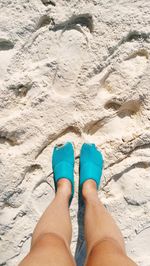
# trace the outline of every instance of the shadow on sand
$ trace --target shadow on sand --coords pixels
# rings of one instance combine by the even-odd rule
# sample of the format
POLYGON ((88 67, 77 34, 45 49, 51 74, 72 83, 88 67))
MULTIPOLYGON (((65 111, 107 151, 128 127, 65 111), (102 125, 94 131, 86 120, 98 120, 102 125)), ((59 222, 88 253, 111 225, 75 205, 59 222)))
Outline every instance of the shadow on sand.
POLYGON ((77 217, 78 221, 78 236, 76 249, 75 254, 75 259, 77 266, 83 266, 85 261, 86 255, 86 245, 84 237, 84 221, 85 205, 83 199, 81 195, 81 193, 79 193, 78 204, 78 213, 77 217))

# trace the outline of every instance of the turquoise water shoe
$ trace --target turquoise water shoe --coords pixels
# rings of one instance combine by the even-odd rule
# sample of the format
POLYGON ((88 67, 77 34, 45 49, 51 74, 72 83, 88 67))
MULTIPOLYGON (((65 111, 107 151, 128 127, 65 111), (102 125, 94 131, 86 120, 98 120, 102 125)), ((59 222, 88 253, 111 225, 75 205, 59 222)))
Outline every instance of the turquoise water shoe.
POLYGON ((54 177, 55 191, 57 191, 57 183, 61 178, 65 178, 69 180, 71 182, 72 188, 72 194, 70 199, 70 203, 71 203, 74 193, 74 155, 74 151, 72 143, 68 142, 62 146, 56 146, 53 151, 52 160, 52 166, 54 174, 54 177))
POLYGON ((90 179, 94 180, 96 182, 97 190, 99 187, 100 183, 102 174, 103 164, 103 158, 101 152, 97 150, 95 144, 88 144, 84 143, 82 146, 80 154, 80 174, 79 187, 81 192, 83 184, 86 180, 90 179))

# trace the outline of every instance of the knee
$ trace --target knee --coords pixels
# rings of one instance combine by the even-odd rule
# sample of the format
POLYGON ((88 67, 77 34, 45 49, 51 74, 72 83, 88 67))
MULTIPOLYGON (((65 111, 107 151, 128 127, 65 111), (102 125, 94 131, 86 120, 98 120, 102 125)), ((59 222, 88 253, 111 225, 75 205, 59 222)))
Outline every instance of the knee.
POLYGON ((127 257, 125 250, 119 245, 117 241, 111 238, 107 238, 95 243, 89 252, 87 259, 87 263, 84 265, 88 266, 95 265, 93 266, 104 265, 129 265, 136 266, 136 265, 131 259, 127 257))
POLYGON ((65 247, 66 245, 64 239, 55 233, 47 233, 43 234, 37 238, 34 242, 32 246, 36 246, 39 245, 43 247, 44 245, 44 247, 47 246, 63 246, 65 247))
POLYGON ((97 242, 96 242, 90 250, 89 252, 89 256, 93 256, 98 253, 99 254, 108 254, 112 253, 123 254, 121 255, 125 254, 125 250, 124 249, 115 239, 109 238, 104 238, 104 239, 97 242))

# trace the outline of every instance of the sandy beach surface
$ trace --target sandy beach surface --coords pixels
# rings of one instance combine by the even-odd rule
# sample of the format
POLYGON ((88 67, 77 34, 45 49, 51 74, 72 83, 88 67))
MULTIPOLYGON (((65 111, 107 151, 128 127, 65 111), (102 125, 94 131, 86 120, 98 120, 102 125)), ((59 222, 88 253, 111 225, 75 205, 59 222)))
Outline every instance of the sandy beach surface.
MULTIPOLYGON (((16 266, 29 250, 32 232, 41 214, 54 197, 54 188, 51 161, 52 152, 55 145, 70 141, 74 143, 76 156, 75 175, 76 192, 70 210, 73 225, 72 252, 75 253, 78 236, 78 224, 77 215, 78 201, 79 155, 82 142, 94 142, 102 152, 105 160, 103 175, 99 197, 116 220, 122 231, 126 244, 128 254, 139 266, 150 266, 150 1, 140 0, 90 0, 73 1, 63 0, 0 0, 0 7, 0 170, 0 201, 1 207, 0 230, 1 237, 0 242, 1 247, 0 266, 16 266)), ((81 234, 80 241, 84 240, 81 234)))

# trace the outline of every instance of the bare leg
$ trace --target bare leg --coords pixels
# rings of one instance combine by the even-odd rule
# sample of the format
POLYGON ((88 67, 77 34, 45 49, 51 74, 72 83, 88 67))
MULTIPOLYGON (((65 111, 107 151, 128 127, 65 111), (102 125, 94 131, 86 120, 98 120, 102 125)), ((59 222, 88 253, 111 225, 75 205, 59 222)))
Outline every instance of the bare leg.
POLYGON ((59 266, 63 265, 70 266, 76 265, 71 254, 70 249, 71 236, 72 232, 71 223, 69 212, 69 200, 71 193, 71 183, 66 179, 60 179, 57 184, 57 192, 55 198, 45 211, 38 223, 33 233, 31 248, 30 252, 20 264, 20 266, 27 266, 25 265, 32 266, 59 266))
POLYGON ((121 233, 115 222, 103 205, 99 200, 96 187, 96 183, 92 180, 87 180, 83 185, 83 189, 82 191, 86 207, 85 210, 84 227, 85 225, 85 235, 87 246, 87 255, 86 266, 128 266, 132 266, 136 265, 132 260, 127 257, 125 250, 124 241, 121 233))

